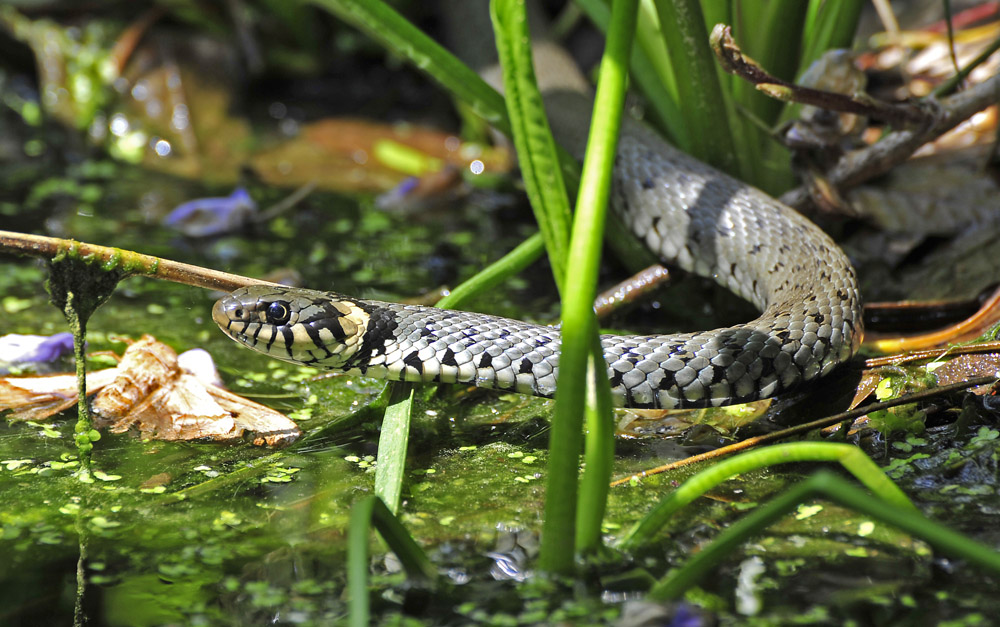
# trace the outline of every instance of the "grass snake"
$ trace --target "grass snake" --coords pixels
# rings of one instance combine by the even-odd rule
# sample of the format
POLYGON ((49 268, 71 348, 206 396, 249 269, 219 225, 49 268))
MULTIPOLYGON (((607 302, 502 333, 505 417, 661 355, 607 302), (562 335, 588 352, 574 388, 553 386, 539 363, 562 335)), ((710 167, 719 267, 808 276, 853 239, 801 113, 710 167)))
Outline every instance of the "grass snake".
MULTIPOLYGON (((828 373, 855 353, 862 337, 861 304, 856 275, 848 259, 825 233, 798 213, 769 196, 673 148, 640 123, 624 119, 616 157, 612 205, 626 224, 663 262, 712 279, 757 306, 763 313, 756 320, 733 327, 673 335, 601 336, 614 400, 620 406, 643 408, 710 407, 768 398, 828 373)), ((417 382, 462 383, 552 398, 557 386, 560 343, 558 328, 476 313, 358 299, 332 292, 269 286, 253 286, 237 290, 214 304, 213 319, 235 341, 281 360, 359 375, 417 382)), ((555 136, 570 150, 581 155, 589 118, 589 100, 577 92, 559 91, 545 95, 555 136)))

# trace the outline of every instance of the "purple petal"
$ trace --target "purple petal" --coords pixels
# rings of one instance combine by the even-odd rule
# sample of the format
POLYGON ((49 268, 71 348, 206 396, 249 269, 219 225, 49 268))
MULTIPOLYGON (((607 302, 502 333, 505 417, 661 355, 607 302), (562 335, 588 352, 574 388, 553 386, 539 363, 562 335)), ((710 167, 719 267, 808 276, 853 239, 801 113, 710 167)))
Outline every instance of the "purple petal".
POLYGON ((21 335, 13 334, 0 337, 0 361, 10 363, 28 363, 51 362, 73 351, 73 335, 67 331, 50 336, 21 335))

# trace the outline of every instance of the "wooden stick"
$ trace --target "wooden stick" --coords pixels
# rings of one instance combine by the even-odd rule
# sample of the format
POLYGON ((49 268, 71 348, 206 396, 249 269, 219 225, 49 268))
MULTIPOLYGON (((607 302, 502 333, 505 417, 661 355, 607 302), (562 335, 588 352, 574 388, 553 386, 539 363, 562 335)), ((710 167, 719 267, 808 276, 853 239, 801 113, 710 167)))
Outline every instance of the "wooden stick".
POLYGON ((278 285, 270 282, 120 249, 58 238, 4 231, 0 231, 0 250, 52 260, 62 255, 75 255, 85 260, 100 264, 107 270, 117 269, 129 275, 140 275, 212 290, 231 291, 241 287, 259 284, 278 285))

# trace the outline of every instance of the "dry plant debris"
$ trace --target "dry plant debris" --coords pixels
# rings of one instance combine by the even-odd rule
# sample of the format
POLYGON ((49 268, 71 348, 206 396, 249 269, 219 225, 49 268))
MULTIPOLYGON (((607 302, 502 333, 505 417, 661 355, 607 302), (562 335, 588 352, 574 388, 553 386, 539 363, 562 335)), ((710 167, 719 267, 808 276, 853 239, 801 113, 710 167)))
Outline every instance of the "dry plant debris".
MULTIPOLYGON (((281 413, 232 393, 222 388, 214 367, 204 351, 189 351, 179 356, 169 347, 147 334, 127 347, 117 367, 87 373, 87 393, 96 393, 93 403, 95 427, 106 428, 115 433, 121 433, 135 427, 144 439, 175 440, 209 439, 219 441, 242 440, 248 433, 256 446, 285 446, 302 435, 297 425, 281 413)), ((76 404, 76 381, 74 373, 56 375, 0 378, 0 411, 10 410, 10 418, 16 420, 43 420, 76 404)))

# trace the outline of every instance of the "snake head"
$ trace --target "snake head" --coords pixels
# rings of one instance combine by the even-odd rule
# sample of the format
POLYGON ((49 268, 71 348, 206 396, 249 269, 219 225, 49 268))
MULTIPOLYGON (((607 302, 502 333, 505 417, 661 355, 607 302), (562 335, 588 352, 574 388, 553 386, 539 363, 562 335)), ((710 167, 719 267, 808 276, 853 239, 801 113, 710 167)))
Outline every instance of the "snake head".
POLYGON ((360 347, 368 322, 368 314, 354 301, 333 293, 286 287, 258 285, 239 289, 217 301, 212 310, 212 318, 226 334, 239 343, 275 358, 299 364, 335 369, 342 368, 360 347))

